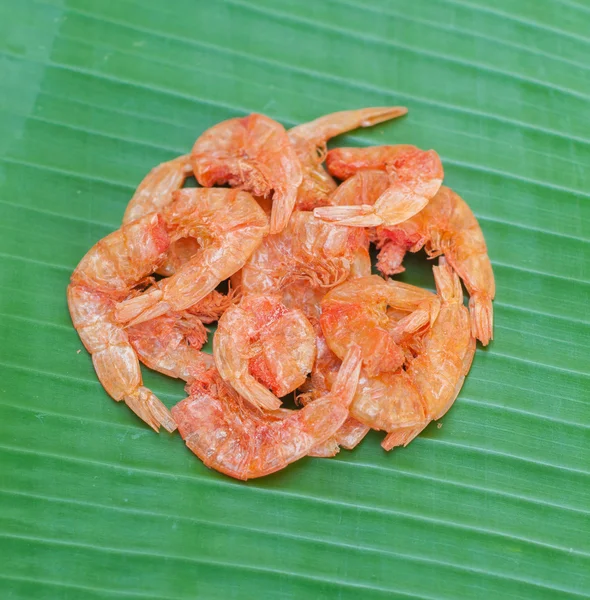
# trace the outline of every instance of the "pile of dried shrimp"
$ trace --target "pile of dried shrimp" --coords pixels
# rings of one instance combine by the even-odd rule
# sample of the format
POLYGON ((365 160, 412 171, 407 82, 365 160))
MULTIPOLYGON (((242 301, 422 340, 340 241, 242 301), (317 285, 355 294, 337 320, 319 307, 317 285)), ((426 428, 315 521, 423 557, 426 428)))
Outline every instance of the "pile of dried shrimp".
POLYGON ((101 385, 114 400, 123 401, 153 429, 178 430, 189 448, 209 467, 241 480, 272 473, 305 456, 332 457, 342 448, 353 449, 371 429, 387 432, 381 446, 387 450, 411 442, 429 423, 445 414, 456 398, 472 362, 477 338, 484 346, 492 339, 494 278, 482 231, 470 208, 454 191, 442 185, 443 168, 437 152, 406 145, 327 149, 328 139, 359 127, 368 127, 406 114, 406 108, 386 107, 338 112, 288 130, 260 113, 219 123, 198 137, 191 153, 155 167, 139 185, 124 214, 122 226, 93 246, 75 269, 67 293, 72 322, 90 355, 101 385), (388 278, 403 271, 404 254, 424 248, 430 258, 440 257, 433 269, 437 294, 388 278), (186 382, 187 397, 170 410, 142 382, 140 364, 186 382), (212 355, 202 352, 208 333, 206 325, 217 321, 212 355), (295 393, 299 410, 282 409, 281 397, 295 393), (378 250, 376 266, 382 275, 371 274, 370 243, 378 250), (185 179, 194 175, 201 188, 184 188, 185 179), (469 310, 464 306, 461 280, 469 294, 469 310), (217 290, 224 281, 226 293, 217 290))

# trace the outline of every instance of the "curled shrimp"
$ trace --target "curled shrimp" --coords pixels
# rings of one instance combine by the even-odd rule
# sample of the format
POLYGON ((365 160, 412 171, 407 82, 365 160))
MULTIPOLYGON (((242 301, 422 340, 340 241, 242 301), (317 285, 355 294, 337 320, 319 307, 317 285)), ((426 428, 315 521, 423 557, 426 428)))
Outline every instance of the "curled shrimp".
POLYGON ((257 196, 267 197, 272 193, 273 202, 270 223, 270 233, 277 233, 283 230, 287 224, 295 205, 297 191, 302 180, 302 171, 299 159, 283 126, 268 117, 258 114, 252 114, 244 118, 234 118, 215 125, 200 136, 192 148, 192 159, 195 176, 200 184, 206 187, 222 184, 226 184, 246 190, 257 196))
POLYGON ((244 293, 271 294, 298 280, 307 280, 312 287, 332 287, 347 278, 360 253, 368 256, 368 237, 363 230, 358 229, 333 226, 316 219, 311 212, 295 211, 285 230, 279 234, 266 237, 260 246, 252 255, 241 272, 241 283, 244 293))
POLYGON ((322 166, 327 151, 326 144, 329 139, 360 127, 370 127, 388 120, 407 114, 407 109, 403 107, 373 107, 362 109, 337 112, 323 116, 310 122, 299 125, 288 130, 288 135, 301 163, 303 171, 303 179, 298 191, 296 209, 301 210, 312 210, 317 207, 329 204, 328 198, 338 185, 322 166))
POLYGON ((231 385, 237 392, 254 406, 272 410, 279 408, 282 402, 278 399, 302 385, 312 368, 315 357, 315 336, 312 326, 301 311, 288 309, 277 296, 245 296, 239 306, 234 306, 225 312, 219 321, 213 344, 215 363, 221 377, 231 385))
MULTIPOLYGON (((188 176, 192 174, 190 155, 184 155, 163 163, 152 169, 142 181, 136 190, 126 209, 122 223, 126 224, 153 212, 159 212, 166 208, 173 200, 172 192, 182 188, 188 176)), ((167 276, 171 275, 194 255, 199 249, 198 241, 189 237, 176 240, 170 245, 167 258, 159 268, 158 273, 167 276)))
POLYGON ((220 378, 214 369, 190 387, 190 396, 175 406, 171 411, 186 444, 206 465, 234 478, 245 480, 270 474, 307 455, 312 449, 329 439, 348 417, 348 407, 355 393, 360 369, 360 360, 358 349, 351 349, 344 361, 332 390, 329 394, 309 404, 300 410, 288 412, 284 410, 273 413, 261 412, 242 398, 220 378))
POLYGON ((409 364, 396 373, 384 373, 375 378, 362 377, 350 411, 353 416, 371 427, 389 432, 382 445, 387 450, 400 445, 406 445, 425 428, 430 421, 439 419, 447 412, 458 395, 471 364, 475 350, 475 339, 471 334, 469 313, 463 305, 463 297, 459 277, 442 258, 438 266, 433 268, 437 290, 441 303, 440 310, 435 321, 422 337, 417 348, 417 355, 409 360, 409 364))
POLYGON ((192 189, 174 191, 174 202, 161 213, 170 231, 172 240, 190 236, 199 242, 200 250, 172 276, 159 282, 140 295, 117 304, 117 318, 120 323, 135 324, 160 316, 170 311, 181 311, 197 303, 213 290, 220 283, 242 268, 268 231, 268 220, 260 207, 249 193, 230 189, 192 189))
POLYGON ((93 364, 99 380, 109 395, 116 401, 123 401, 144 421, 157 431, 161 425, 169 431, 174 431, 175 425, 168 410, 152 392, 143 386, 139 363, 125 331, 115 320, 115 302, 129 295, 133 288, 156 269, 165 258, 169 245, 169 240, 165 224, 156 213, 132 222, 104 238, 91 248, 74 271, 67 292, 68 303, 72 321, 85 347, 92 356, 93 364))
POLYGON ((403 272, 401 264, 406 251, 416 252, 423 247, 431 258, 443 255, 462 280, 470 296, 469 307, 472 319, 473 335, 486 346, 493 337, 493 312, 492 301, 495 295, 495 285, 494 276, 483 233, 475 216, 463 199, 449 188, 443 186, 427 206, 410 220, 392 228, 378 229, 378 245, 381 249, 376 266, 386 275, 403 272))
POLYGON ((344 355, 351 343, 360 346, 364 371, 371 377, 383 372, 394 371, 402 365, 405 359, 405 354, 398 344, 404 335, 420 330, 435 318, 437 303, 436 296, 430 292, 393 280, 384 280, 375 274, 370 276, 349 280, 328 292, 322 301, 320 323, 329 348, 341 359, 344 355), (407 317, 395 324, 387 315, 387 306, 410 313, 407 317))
POLYGON ((366 198, 368 203, 359 205, 354 199, 358 187, 363 185, 362 181, 349 184, 341 191, 335 192, 341 197, 335 202, 337 206, 322 207, 314 209, 314 216, 325 220, 355 227, 370 227, 382 225, 394 225, 411 217, 424 208, 440 188, 443 178, 443 169, 439 156, 434 150, 424 151, 413 146, 399 145, 362 148, 338 148, 329 152, 326 161, 329 172, 340 179, 356 178, 361 179, 359 172, 364 169, 385 171, 389 178, 389 185, 378 195, 366 198), (345 193, 350 200, 350 205, 343 205, 345 193))

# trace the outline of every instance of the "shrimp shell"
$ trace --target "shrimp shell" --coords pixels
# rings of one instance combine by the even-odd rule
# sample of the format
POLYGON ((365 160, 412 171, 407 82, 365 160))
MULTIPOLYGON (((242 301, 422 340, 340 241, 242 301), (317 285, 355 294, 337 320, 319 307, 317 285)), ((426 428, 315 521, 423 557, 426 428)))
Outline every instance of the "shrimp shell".
POLYGON ((358 349, 351 349, 343 363, 331 393, 309 404, 300 410, 290 412, 282 410, 277 413, 264 413, 253 407, 227 386, 214 370, 209 371, 208 376, 191 387, 189 396, 171 410, 180 432, 187 445, 206 465, 234 478, 245 480, 273 473, 304 456, 333 436, 348 417, 348 407, 355 393, 360 369, 360 357, 358 349))

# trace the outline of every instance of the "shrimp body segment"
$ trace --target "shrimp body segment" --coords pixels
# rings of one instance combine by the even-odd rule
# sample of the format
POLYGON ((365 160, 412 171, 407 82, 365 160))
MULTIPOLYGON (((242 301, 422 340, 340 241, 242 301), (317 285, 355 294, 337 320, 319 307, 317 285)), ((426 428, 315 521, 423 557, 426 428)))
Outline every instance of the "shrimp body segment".
POLYGON ((152 392, 143 386, 139 363, 125 330, 115 321, 115 301, 127 296, 135 285, 154 271, 165 257, 169 246, 169 240, 165 224, 156 213, 133 222, 107 236, 90 249, 73 273, 67 292, 68 305, 73 323, 85 347, 92 356, 93 364, 99 380, 109 395, 117 401, 123 400, 144 421, 157 431, 161 425, 169 431, 174 431, 175 425, 168 410, 152 392))
MULTIPOLYGON (((342 198, 335 202, 340 205, 317 208, 313 211, 316 217, 345 225, 360 227, 368 227, 382 225, 394 225, 411 217, 424 208, 440 188, 443 178, 443 169, 439 156, 434 150, 424 151, 413 146, 399 145, 364 148, 340 148, 330 151, 327 156, 326 163, 331 174, 341 179, 359 177, 359 172, 366 169, 383 171, 388 175, 389 185, 378 195, 379 186, 374 186, 374 197, 367 197, 367 204, 342 205, 342 198)), ((354 188, 362 187, 361 183, 350 184, 350 188, 341 191, 337 190, 335 194, 354 194, 354 188)))
POLYGON ((172 276, 161 281, 139 296, 127 300, 117 305, 117 318, 120 323, 135 324, 160 316, 171 310, 178 311, 186 309, 200 301, 220 283, 242 268, 268 231, 268 219, 250 194, 239 190, 223 189, 193 189, 174 191, 174 202, 162 213, 172 240, 187 237, 197 239, 200 250, 172 276))
POLYGON ((219 321, 213 344, 215 362, 220 375, 243 397, 257 407, 273 410, 280 407, 281 402, 277 396, 284 396, 304 383, 314 363, 316 350, 314 329, 301 311, 288 309, 277 296, 246 296, 239 305, 228 309, 219 321))
POLYGON ((337 187, 336 183, 321 165, 327 153, 326 144, 329 139, 360 127, 370 127, 388 120, 396 118, 407 113, 407 109, 403 107, 375 107, 356 110, 342 111, 326 115, 307 123, 302 124, 292 128, 288 131, 289 138, 299 157, 303 170, 303 180, 298 192, 296 209, 301 210, 312 210, 317 207, 329 204, 329 196, 337 187))
POLYGON ((302 179, 302 168, 298 157, 283 126, 268 117, 258 114, 253 114, 243 118, 234 118, 215 125, 200 136, 192 148, 192 160, 195 177, 200 184, 206 187, 225 184, 251 192, 255 196, 267 197, 272 193, 273 204, 270 222, 270 233, 278 233, 284 229, 294 208, 298 189, 302 179))
POLYGON ((449 188, 443 186, 427 206, 411 219, 392 228, 383 228, 378 230, 378 244, 381 248, 377 266, 384 274, 389 275, 403 271, 401 264, 406 251, 416 252, 423 247, 431 258, 443 255, 462 280, 470 296, 469 306, 472 319, 473 335, 486 346, 493 337, 493 314, 492 301, 495 295, 495 280, 484 237, 477 219, 465 201, 449 188))
POLYGON ((124 225, 153 212, 160 212, 172 202, 172 192, 176 190, 181 189, 187 177, 192 174, 190 155, 184 155, 154 167, 142 181, 136 190, 126 209, 123 219, 124 225))
POLYGON ((322 329, 329 347, 339 358, 344 356, 350 344, 357 344, 361 349, 364 371, 371 377, 383 372, 394 371, 402 365, 405 359, 404 352, 397 343, 405 333, 418 331, 432 321, 435 317, 438 306, 435 295, 425 290, 393 280, 386 281, 376 275, 349 280, 328 292, 321 302, 322 313, 320 319, 322 329), (411 318, 403 319, 401 327, 390 320, 387 313, 387 306, 412 314, 411 318))
POLYGON ((208 466, 237 479, 245 480, 270 474, 307 455, 315 447, 319 448, 338 430, 348 417, 348 408, 356 390, 360 367, 360 358, 358 350, 352 349, 343 363, 331 393, 309 404, 300 410, 290 412, 283 410, 272 413, 262 412, 243 399, 220 378, 214 370, 209 371, 208 376, 190 387, 190 397, 177 404, 172 411, 180 433, 189 448, 208 466))

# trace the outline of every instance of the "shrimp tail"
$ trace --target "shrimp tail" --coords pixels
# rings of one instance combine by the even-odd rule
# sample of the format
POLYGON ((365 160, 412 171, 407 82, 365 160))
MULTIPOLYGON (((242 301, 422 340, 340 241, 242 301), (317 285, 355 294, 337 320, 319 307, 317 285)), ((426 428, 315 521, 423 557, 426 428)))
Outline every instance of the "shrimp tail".
POLYGON ((442 180, 437 179, 417 189, 413 190, 395 183, 391 185, 379 196, 375 202, 374 207, 376 214, 381 218, 381 222, 388 226, 393 226, 408 220, 424 209, 440 187, 442 180))
POLYGON ((360 205, 358 206, 337 206, 319 207, 314 209, 314 216, 321 220, 329 222, 335 222, 341 225, 360 227, 372 227, 382 225, 384 221, 377 215, 374 207, 370 205, 360 205))
POLYGON ((341 403, 346 407, 350 406, 356 392, 362 362, 361 359, 361 348, 357 345, 353 345, 348 349, 332 388, 331 394, 339 398, 341 403))
POLYGON ((371 127, 380 123, 406 115, 408 111, 407 107, 397 106, 395 107, 378 107, 366 110, 363 115, 363 119, 359 125, 364 128, 371 127))
POLYGON ((166 302, 162 301, 163 294, 161 290, 155 289, 124 301, 117 304, 115 311, 116 320, 120 323, 124 323, 128 326, 132 326, 157 317, 167 313, 171 308, 166 302))
POLYGON ((161 425, 170 433, 176 430, 177 426, 168 408, 148 389, 144 387, 140 387, 133 393, 125 396, 124 400, 128 407, 139 417, 158 433, 161 425))
POLYGON ((440 300, 436 297, 430 301, 426 301, 417 309, 405 317, 399 320, 392 332, 395 342, 400 343, 405 338, 418 332, 427 326, 432 327, 440 311, 440 300))
POLYGON ((318 444, 312 448, 308 454, 308 456, 314 457, 329 458, 333 457, 340 452, 340 448, 335 438, 330 438, 322 443, 318 444))
POLYGON ((269 234, 277 234, 284 230, 288 223, 295 206, 296 198, 296 190, 287 197, 274 200, 271 211, 269 234))
POLYGON ((402 427, 388 434, 381 443, 382 448, 387 451, 389 451, 395 447, 402 446, 406 446, 417 436, 421 433, 428 423, 428 422, 416 426, 406 427, 402 427))
POLYGON ((370 427, 351 417, 350 416, 340 429, 336 433, 334 437, 339 446, 348 450, 354 449, 370 431, 370 427))
POLYGON ((434 266, 433 270, 437 292, 443 301, 447 303, 463 303, 463 293, 459 277, 448 263, 443 255, 439 260, 438 266, 434 266))
POLYGON ((493 313, 492 302, 488 295, 476 294, 470 297, 469 303, 469 307, 471 318, 472 336, 480 340, 485 347, 493 337, 493 313))
POLYGON ((282 401, 247 372, 242 378, 231 382, 231 384, 238 393, 249 400, 253 405, 259 408, 272 411, 281 408, 282 401))

